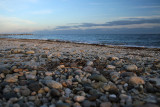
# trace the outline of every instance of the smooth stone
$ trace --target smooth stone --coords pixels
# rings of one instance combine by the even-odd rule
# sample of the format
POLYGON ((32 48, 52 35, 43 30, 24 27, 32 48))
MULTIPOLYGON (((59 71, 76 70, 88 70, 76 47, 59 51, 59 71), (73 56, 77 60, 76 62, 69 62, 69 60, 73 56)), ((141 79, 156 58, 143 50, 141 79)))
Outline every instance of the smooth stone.
POLYGON ((13 54, 19 54, 24 53, 24 50, 20 49, 15 49, 10 52, 13 54))
POLYGON ((117 57, 109 57, 108 60, 112 61, 119 60, 119 58, 117 57))
POLYGON ((1 67, 0 69, 0 73, 8 74, 12 72, 11 71, 4 67, 1 67))
POLYGON ((30 74, 26 74, 26 79, 36 80, 36 75, 30 74))
POLYGON ((62 89, 62 84, 53 80, 46 80, 46 82, 45 82, 48 87, 58 89, 62 89))
POLYGON ((119 79, 120 75, 120 73, 118 72, 111 72, 110 75, 110 79, 115 82, 116 81, 119 79))
POLYGON ((20 91, 21 95, 24 96, 29 96, 31 92, 28 88, 24 87, 26 88, 21 88, 20 91))
POLYGON ((70 107, 70 105, 66 103, 58 103, 57 102, 56 107, 70 107))
POLYGON ((117 101, 117 96, 115 94, 111 94, 110 96, 109 94, 109 100, 115 102, 117 101))
POLYGON ((30 101, 35 101, 36 100, 36 96, 29 96, 28 99, 30 101))
POLYGON ((112 65, 107 65, 107 67, 105 68, 110 69, 115 69, 116 67, 112 65))
POLYGON ((61 95, 59 91, 55 89, 51 89, 50 94, 52 97, 60 97, 61 95))
POLYGON ((5 80, 4 81, 11 83, 17 82, 18 81, 17 76, 13 75, 7 75, 5 80))
POLYGON ((118 93, 118 89, 116 85, 110 82, 107 84, 105 84, 102 86, 103 90, 108 91, 106 92, 110 91, 108 92, 116 94, 118 93))
POLYGON ((133 85, 136 85, 145 84, 145 82, 142 78, 134 76, 129 78, 129 83, 133 85))
POLYGON ((26 54, 34 54, 36 52, 32 51, 27 51, 26 54))
POLYGON ((94 74, 89 77, 91 80, 102 81, 103 82, 107 82, 107 79, 102 75, 94 74))
POLYGON ((6 100, 10 100, 8 99, 13 98, 18 97, 16 93, 12 92, 7 92, 9 93, 4 93, 3 96, 6 100))
POLYGON ((124 77, 128 77, 137 76, 135 73, 131 72, 125 72, 121 73, 121 76, 124 77))
POLYGON ((86 65, 89 66, 93 66, 93 62, 92 61, 88 61, 86 65))
POLYGON ((82 102, 86 99, 85 98, 84 96, 75 96, 73 99, 75 100, 73 101, 82 102))
POLYGON ((100 107, 111 107, 113 105, 109 102, 104 102, 100 104, 100 107))
POLYGON ((86 72, 90 72, 89 73, 93 72, 94 69, 90 66, 87 66, 82 69, 86 72))
POLYGON ((139 68, 135 65, 128 65, 124 68, 128 71, 135 71, 139 68))
POLYGON ((92 102, 87 100, 84 100, 82 103, 82 107, 96 107, 96 102, 92 102))
POLYGON ((48 76, 52 76, 54 74, 51 72, 45 72, 45 75, 48 76))
POLYGON ((66 97, 70 97, 68 96, 70 95, 72 90, 71 90, 68 88, 66 88, 65 91, 66 97))
POLYGON ((41 85, 37 82, 32 82, 34 83, 30 83, 28 86, 28 87, 31 91, 35 91, 36 92, 40 90, 41 89, 41 85))

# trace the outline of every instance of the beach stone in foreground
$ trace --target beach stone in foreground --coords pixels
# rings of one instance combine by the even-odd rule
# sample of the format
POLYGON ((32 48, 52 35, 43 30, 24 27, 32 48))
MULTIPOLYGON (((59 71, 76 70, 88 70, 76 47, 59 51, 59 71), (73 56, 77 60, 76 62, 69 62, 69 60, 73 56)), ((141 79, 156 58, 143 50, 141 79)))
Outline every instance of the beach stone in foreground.
POLYGON ((45 82, 48 87, 57 89, 61 89, 62 88, 62 84, 53 80, 46 80, 45 82))
POLYGON ((100 107, 111 107, 113 105, 109 102, 104 102, 100 104, 100 107))
POLYGON ((128 71, 135 71, 139 68, 135 65, 128 65, 124 67, 126 68, 125 69, 128 71))
POLYGON ((129 78, 129 83, 133 85, 136 85, 145 84, 145 82, 142 78, 134 76, 129 78))
POLYGON ((103 82, 107 82, 107 79, 102 75, 94 74, 89 77, 91 80, 102 81, 103 82))
POLYGON ((74 100, 78 102, 82 102, 86 99, 85 98, 84 96, 76 96, 75 95, 74 100))

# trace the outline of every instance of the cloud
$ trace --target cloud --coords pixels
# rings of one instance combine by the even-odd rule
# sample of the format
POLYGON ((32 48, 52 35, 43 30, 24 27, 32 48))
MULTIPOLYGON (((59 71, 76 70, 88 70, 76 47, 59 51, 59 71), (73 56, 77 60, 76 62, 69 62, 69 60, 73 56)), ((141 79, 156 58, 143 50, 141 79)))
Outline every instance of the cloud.
POLYGON ((39 15, 47 14, 51 14, 52 12, 52 10, 48 9, 49 10, 45 10, 33 11, 32 14, 39 15))
POLYGON ((0 33, 4 33, 6 32, 10 33, 15 32, 29 32, 33 31, 37 29, 40 29, 35 27, 36 25, 37 24, 29 20, 21 19, 16 17, 12 17, 2 16, 0 14, 0 26, 1 30, 0 28, 0 33))
POLYGON ((121 28, 137 28, 141 27, 146 28, 157 26, 160 26, 160 18, 150 18, 152 17, 148 18, 141 17, 139 18, 134 17, 132 18, 127 18, 129 19, 124 18, 122 21, 122 19, 120 20, 112 21, 100 24, 92 23, 83 23, 78 25, 66 26, 58 26, 57 25, 56 30, 73 29, 82 29, 97 28, 118 28, 116 27, 121 28))

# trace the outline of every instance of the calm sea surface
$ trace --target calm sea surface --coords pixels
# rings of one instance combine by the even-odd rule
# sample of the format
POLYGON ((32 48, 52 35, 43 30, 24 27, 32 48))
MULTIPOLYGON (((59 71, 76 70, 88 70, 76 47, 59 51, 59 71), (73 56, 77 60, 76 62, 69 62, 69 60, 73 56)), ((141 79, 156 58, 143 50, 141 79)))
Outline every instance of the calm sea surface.
POLYGON ((35 39, 50 40, 54 40, 67 41, 81 43, 95 44, 112 45, 126 46, 133 47, 143 47, 156 48, 160 48, 160 34, 36 34, 32 35, 14 35, 4 36, 0 36, 0 38, 8 38, 25 39, 35 39))

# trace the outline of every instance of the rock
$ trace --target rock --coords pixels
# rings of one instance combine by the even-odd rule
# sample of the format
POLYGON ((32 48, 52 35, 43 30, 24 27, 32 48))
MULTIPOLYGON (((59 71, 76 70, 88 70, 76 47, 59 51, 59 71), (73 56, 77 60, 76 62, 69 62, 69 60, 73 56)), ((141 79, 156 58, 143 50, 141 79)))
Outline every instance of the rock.
POLYGON ((14 106, 12 107, 19 107, 21 106, 17 103, 12 105, 14 106))
POLYGON ((36 80, 36 75, 30 74, 26 74, 26 79, 32 80, 36 80))
POLYGON ((54 74, 51 72, 45 72, 45 75, 48 76, 52 76, 54 74))
POLYGON ((89 73, 93 72, 93 68, 91 66, 87 66, 82 69, 86 72, 91 72, 89 73))
POLYGON ((36 96, 29 96, 28 99, 30 101, 35 101, 36 100, 36 96))
POLYGON ((115 69, 116 67, 112 65, 107 65, 107 67, 105 68, 110 69, 115 69))
POLYGON ((56 107, 70 107, 70 105, 66 103, 58 103, 57 102, 56 107))
POLYGON ((77 102, 73 104, 73 107, 83 107, 77 102))
POLYGON ((107 82, 107 79, 102 75, 94 74, 89 77, 91 80, 102 81, 103 82, 107 82))
POLYGON ((82 102, 86 99, 85 98, 84 96, 75 96, 73 99, 75 100, 73 101, 82 102))
POLYGON ((53 80, 46 80, 46 82, 45 82, 48 87, 57 89, 61 89, 62 88, 62 84, 53 80))
POLYGON ((89 66, 93 66, 93 62, 92 61, 88 61, 86 65, 89 66))
POLYGON ((17 76, 8 74, 6 77, 6 79, 4 81, 11 83, 17 82, 18 81, 17 77, 18 78, 17 76))
POLYGON ((131 72, 125 72, 121 73, 122 78, 123 77, 126 77, 137 76, 135 73, 131 72))
POLYGON ((50 94, 52 97, 60 97, 61 95, 59 91, 55 89, 51 89, 50 94))
POLYGON ((120 73, 118 72, 111 72, 110 75, 110 79, 115 82, 116 81, 119 79, 120 75, 120 73))
POLYGON ((71 90, 68 88, 66 88, 65 91, 66 97, 69 97, 70 93, 71 95, 71 90))
POLYGON ((96 102, 92 102, 87 100, 84 100, 82 103, 82 107, 96 107, 96 102))
POLYGON ((108 60, 112 61, 119 60, 119 58, 117 57, 109 57, 108 60))
POLYGON ((107 84, 107 83, 102 86, 103 90, 104 90, 111 93, 117 94, 118 93, 118 89, 115 84, 114 84, 110 82, 107 84))
POLYGON ((4 67, 0 67, 0 73, 8 74, 12 72, 8 69, 4 67))
POLYGON ((28 88, 24 87, 20 89, 20 92, 22 96, 29 96, 31 92, 30 91, 28 88))
POLYGON ((24 53, 24 50, 20 49, 15 49, 10 52, 13 54, 19 54, 24 53))
POLYGON ((0 53, 0 57, 4 57, 4 55, 0 53))
POLYGON ((24 70, 22 69, 18 68, 20 69, 15 69, 12 71, 17 72, 22 72, 24 70))
POLYGON ((32 82, 34 83, 30 83, 28 86, 28 87, 31 91, 35 91, 36 92, 40 90, 41 89, 41 85, 37 82, 32 82))
POLYGON ((111 94, 110 96, 109 94, 109 100, 115 102, 117 101, 117 96, 115 94, 111 94))
POLYGON ((111 107, 113 105, 109 102, 104 102, 100 104, 100 107, 111 107))
POLYGON ((146 84, 145 83, 143 79, 139 77, 133 76, 134 77, 130 77, 129 80, 129 84, 134 85, 146 84))
POLYGON ((128 71, 135 71, 139 68, 135 65, 128 65, 124 68, 128 71))
POLYGON ((16 93, 12 92, 8 92, 10 93, 4 93, 3 97, 7 100, 10 100, 8 99, 13 98, 18 97, 16 93))
POLYGON ((34 54, 36 52, 32 51, 27 51, 26 54, 34 54))

